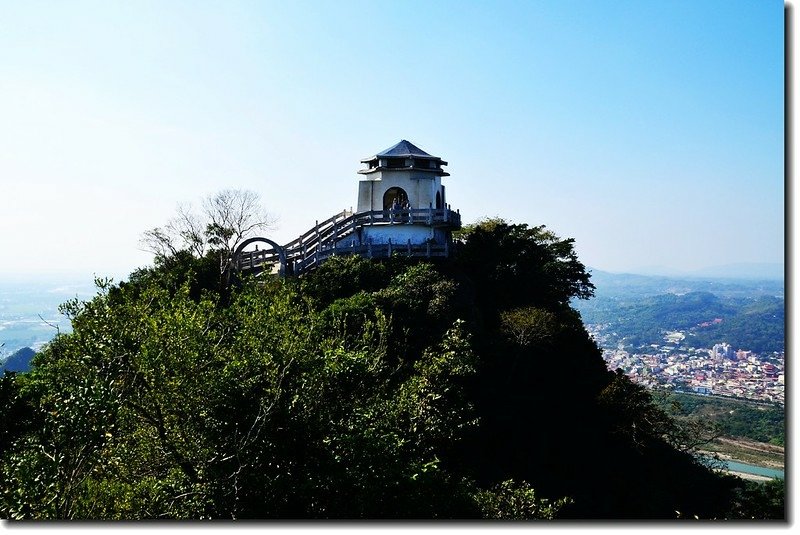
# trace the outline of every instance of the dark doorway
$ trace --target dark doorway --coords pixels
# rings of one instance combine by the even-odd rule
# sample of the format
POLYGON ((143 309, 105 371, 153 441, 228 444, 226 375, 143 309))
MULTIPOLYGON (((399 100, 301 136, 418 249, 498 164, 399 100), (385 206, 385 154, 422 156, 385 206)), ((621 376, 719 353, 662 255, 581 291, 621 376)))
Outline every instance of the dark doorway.
POLYGON ((387 210, 391 209, 396 198, 398 206, 402 208, 408 201, 408 197, 406 193, 402 188, 397 187, 393 187, 388 189, 384 195, 383 200, 383 209, 387 210))

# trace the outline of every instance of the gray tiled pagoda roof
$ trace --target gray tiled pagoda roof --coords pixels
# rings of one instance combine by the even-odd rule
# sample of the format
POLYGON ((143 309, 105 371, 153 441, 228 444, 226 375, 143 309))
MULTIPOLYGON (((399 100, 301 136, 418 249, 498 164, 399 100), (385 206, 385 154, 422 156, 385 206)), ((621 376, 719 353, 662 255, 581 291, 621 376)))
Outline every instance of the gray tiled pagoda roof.
MULTIPOLYGON (((393 146, 378 153, 374 156, 361 160, 362 163, 366 163, 380 157, 413 157, 425 159, 430 159, 441 160, 439 157, 433 156, 424 151, 407 140, 402 140, 393 146)), ((441 163, 446 165, 446 161, 441 163)))
POLYGON ((376 156, 414 156, 433 157, 407 140, 401 140, 399 143, 377 154, 376 156))

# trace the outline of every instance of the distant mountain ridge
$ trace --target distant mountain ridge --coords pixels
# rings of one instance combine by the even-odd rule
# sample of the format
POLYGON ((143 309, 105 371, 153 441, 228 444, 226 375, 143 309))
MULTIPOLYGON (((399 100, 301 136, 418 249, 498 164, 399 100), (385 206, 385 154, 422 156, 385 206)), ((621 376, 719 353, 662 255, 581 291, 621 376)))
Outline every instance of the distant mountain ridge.
POLYGON ((30 364, 33 357, 36 353, 34 350, 28 347, 23 347, 10 355, 7 359, 0 364, 0 375, 4 375, 5 371, 18 372, 26 372, 30 370, 30 364))
POLYGON ((614 273, 590 268, 592 283, 596 286, 595 296, 600 297, 628 297, 667 294, 684 294, 692 292, 709 292, 719 296, 732 297, 784 296, 785 288, 783 279, 743 279, 710 276, 702 277, 691 277, 621 273, 614 273))
POLYGON ((695 270, 685 271, 659 266, 645 266, 623 274, 636 274, 644 276, 655 276, 677 278, 705 278, 751 280, 785 280, 785 265, 781 263, 735 263, 711 266, 695 270))

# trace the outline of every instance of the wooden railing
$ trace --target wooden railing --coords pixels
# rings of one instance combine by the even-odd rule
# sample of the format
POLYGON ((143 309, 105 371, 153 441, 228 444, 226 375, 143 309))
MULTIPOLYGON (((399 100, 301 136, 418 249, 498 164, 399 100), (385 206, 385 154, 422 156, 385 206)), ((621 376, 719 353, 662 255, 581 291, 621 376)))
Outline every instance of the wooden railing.
MULTIPOLYGON (((367 257, 385 257, 397 252, 413 256, 448 256, 448 244, 413 244, 409 242, 404 244, 367 244, 357 245, 353 242, 350 246, 342 245, 340 241, 365 226, 374 225, 419 224, 434 227, 460 228, 461 224, 460 212, 448 208, 436 209, 432 208, 370 211, 355 213, 343 211, 322 222, 316 222, 314 227, 302 235, 283 246, 287 264, 287 272, 300 274, 313 268, 330 256, 337 254, 356 254, 367 257)), ((277 253, 273 250, 243 251, 235 260, 235 266, 238 270, 259 272, 279 262, 277 253)))

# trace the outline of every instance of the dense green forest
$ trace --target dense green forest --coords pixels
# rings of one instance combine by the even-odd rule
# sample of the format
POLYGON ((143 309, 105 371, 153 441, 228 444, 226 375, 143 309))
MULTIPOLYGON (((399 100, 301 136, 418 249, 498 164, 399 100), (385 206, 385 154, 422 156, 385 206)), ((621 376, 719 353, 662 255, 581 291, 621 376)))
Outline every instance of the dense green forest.
POLYGON ((54 340, 34 358, 32 371, 0 378, 0 517, 18 519, 273 518, 554 519, 783 518, 783 487, 754 487, 708 469, 693 456, 700 430, 670 417, 645 390, 620 373, 609 372, 569 300, 590 297, 594 288, 569 239, 560 239, 547 229, 490 220, 461 231, 454 259, 418 263, 398 256, 382 261, 336 256, 307 276, 240 280, 221 269, 219 250, 200 255, 182 249, 157 256, 153 267, 137 271, 125 282, 98 281, 98 295, 88 302, 70 301, 62 309, 72 319, 73 331, 54 340))
POLYGON ((767 442, 780 446, 785 446, 785 411, 782 406, 759 404, 747 401, 725 399, 687 394, 675 393, 670 396, 670 400, 678 403, 681 409, 681 413, 708 420, 714 423, 723 435, 734 437, 741 437, 761 442, 767 442))
POLYGON ((696 328, 691 332, 693 344, 697 347, 711 347, 714 343, 727 342, 736 348, 751 350, 758 353, 781 352, 785 350, 785 303, 783 299, 775 297, 764 296, 757 299, 742 303, 737 309, 736 313, 723 319, 722 323, 709 325, 708 327, 696 328))
POLYGON ((684 344, 690 347, 704 347, 709 348, 718 343, 727 342, 737 349, 744 349, 759 352, 785 351, 785 303, 783 298, 766 295, 754 297, 738 297, 722 296, 706 291, 696 291, 684 294, 666 294, 625 297, 602 297, 575 304, 587 323, 610 325, 607 330, 617 333, 615 339, 633 348, 651 344, 663 344, 664 331, 677 330, 685 331, 687 335, 684 344), (718 323, 708 323, 717 318, 723 320, 718 323))

